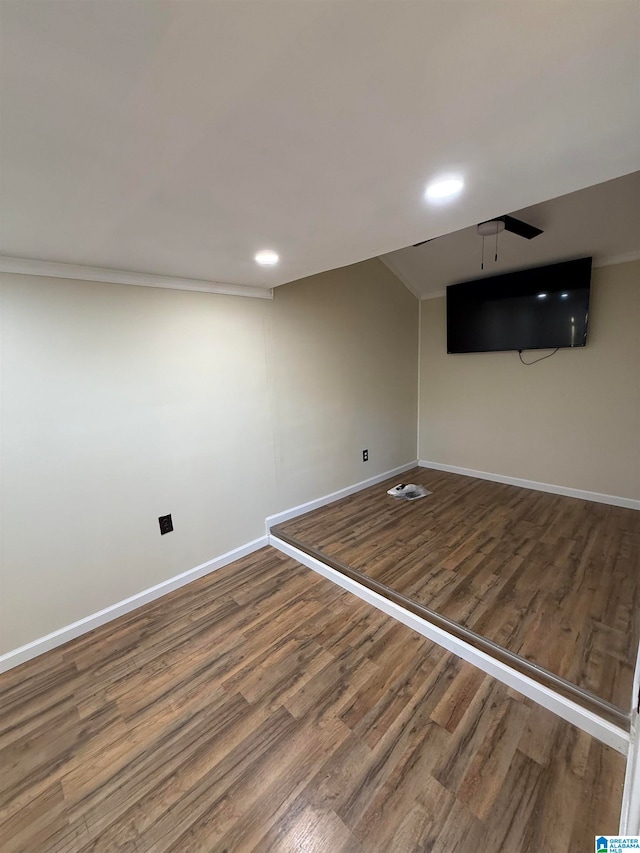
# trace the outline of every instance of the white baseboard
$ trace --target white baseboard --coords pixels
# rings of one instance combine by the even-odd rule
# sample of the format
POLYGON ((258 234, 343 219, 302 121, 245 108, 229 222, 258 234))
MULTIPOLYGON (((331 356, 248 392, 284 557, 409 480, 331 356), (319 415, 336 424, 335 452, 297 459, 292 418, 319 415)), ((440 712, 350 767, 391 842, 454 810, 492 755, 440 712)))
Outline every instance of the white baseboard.
POLYGON ((620 753, 626 755, 629 747, 629 735, 625 730, 525 675, 395 603, 374 591, 274 536, 269 535, 269 544, 394 618, 466 661, 583 730, 620 753))
POLYGON ((0 673, 8 670, 57 647, 154 600, 251 553, 268 544, 268 536, 263 536, 171 578, 119 602, 0 656, 0 673))
POLYGON ((418 460, 414 460, 406 464, 319 498, 266 517, 266 531, 267 535, 273 526, 326 505, 388 479, 418 466, 418 460))
POLYGON ((640 500, 594 492, 507 476, 424 460, 419 460, 417 464, 421 467, 454 473, 534 490, 557 494, 610 505, 633 509, 640 510, 640 500))

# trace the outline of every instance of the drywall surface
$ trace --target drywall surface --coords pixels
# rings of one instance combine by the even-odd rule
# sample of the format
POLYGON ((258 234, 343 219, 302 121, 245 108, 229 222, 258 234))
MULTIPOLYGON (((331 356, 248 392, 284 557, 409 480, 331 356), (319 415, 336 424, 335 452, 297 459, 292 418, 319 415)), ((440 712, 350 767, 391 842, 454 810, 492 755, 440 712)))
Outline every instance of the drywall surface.
MULTIPOLYGON (((640 499, 640 263, 633 262, 593 270, 588 343, 584 349, 562 350, 537 364, 523 367, 516 352, 447 355, 445 298, 422 302, 421 339, 419 454, 423 460, 633 499, 640 499)), ((545 353, 525 353, 529 361, 545 353)))
POLYGON ((417 301, 379 261, 372 261, 282 288, 273 301, 9 274, 2 275, 0 308, 1 354, 1 472, 0 655, 262 536, 265 516, 415 459, 417 336, 417 301), (157 517, 171 512, 175 531, 160 537, 157 517), (370 463, 361 463, 361 448, 370 449, 370 463))
POLYGON ((328 493, 414 460, 416 452, 418 322, 418 301, 379 260, 374 260, 315 276, 276 289, 272 345, 271 376, 274 390, 276 435, 277 511, 328 493), (369 450, 369 462, 362 463, 362 450, 369 450))
POLYGON ((265 506, 273 500, 275 478, 264 352, 268 302, 261 300, 84 282, 6 275, 2 282, 2 567, 0 576, 2 651, 7 651, 200 564, 262 534, 265 506), (157 517, 171 512, 175 531, 161 537, 157 517))

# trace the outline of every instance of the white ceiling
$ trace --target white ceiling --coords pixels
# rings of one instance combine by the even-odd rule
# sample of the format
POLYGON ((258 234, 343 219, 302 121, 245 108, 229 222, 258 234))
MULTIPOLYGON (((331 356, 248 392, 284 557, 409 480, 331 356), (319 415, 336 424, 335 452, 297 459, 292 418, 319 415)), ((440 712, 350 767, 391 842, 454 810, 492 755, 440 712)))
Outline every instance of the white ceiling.
POLYGON ((485 239, 484 271, 481 271, 482 241, 474 226, 442 236, 418 247, 408 247, 383 256, 381 260, 418 296, 424 298, 443 294, 446 285, 523 268, 588 256, 593 256, 595 266, 640 258, 640 171, 514 212, 515 217, 542 229, 544 233, 529 240, 505 231, 498 236, 498 261, 494 262, 495 237, 485 239))
POLYGON ((219 2, 144 0, 1 0, 0 119, 1 254, 12 256, 267 287, 381 254, 640 169, 640 106, 638 102, 640 7, 636 0, 587 3, 568 0, 453 2, 365 2, 314 0, 219 2), (466 190, 457 202, 431 208, 422 198, 426 181, 450 170, 465 176, 466 190), (280 252, 281 263, 272 270, 256 267, 253 254, 266 246, 280 252))

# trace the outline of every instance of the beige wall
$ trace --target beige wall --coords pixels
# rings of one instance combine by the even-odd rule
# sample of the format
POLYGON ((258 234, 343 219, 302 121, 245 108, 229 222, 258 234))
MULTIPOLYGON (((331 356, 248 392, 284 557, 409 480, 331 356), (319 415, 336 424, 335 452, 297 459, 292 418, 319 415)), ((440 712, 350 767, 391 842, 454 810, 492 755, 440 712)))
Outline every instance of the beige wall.
POLYGON ((445 298, 422 302, 421 335, 419 453, 421 459, 498 474, 630 498, 640 499, 640 262, 597 268, 593 272, 588 346, 583 349, 563 350, 534 366, 522 366, 516 353, 446 354, 445 298))
POLYGON ((294 506, 416 459, 418 316, 418 301, 378 259, 311 277, 276 289, 270 365, 275 409, 278 509, 294 506), (369 449, 369 463, 362 464, 362 449, 369 449))
POLYGON ((2 566, 0 575, 2 651, 11 649, 128 597, 262 534, 265 505, 273 499, 275 478, 264 350, 269 307, 267 301, 175 291, 6 275, 2 281, 2 566), (175 532, 160 538, 157 517, 167 513, 173 514, 175 532), (252 483, 241 499, 228 495, 229 486, 238 481, 252 483))
MULTIPOLYGON (((262 535, 265 516, 415 459, 417 364, 417 301, 379 261, 374 260, 277 288, 274 301, 11 275, 1 278, 1 476, 0 653, 4 653, 262 535), (176 531, 160 538, 156 517, 172 512, 176 531), (360 462, 364 447, 370 450, 370 463, 360 462)), ((563 351, 536 366, 522 367, 514 353, 446 356, 444 298, 422 303, 420 458, 452 465, 639 499, 640 495, 640 263, 594 270, 589 346, 583 350, 563 351)))
POLYGON ((311 499, 415 458, 417 302, 377 260, 278 289, 274 301, 4 274, 1 293, 1 477, 0 653, 4 653, 263 535, 265 516, 293 504, 311 499), (157 516, 171 512, 175 532, 160 538, 157 516), (370 448, 371 463, 359 462, 362 447, 370 448))

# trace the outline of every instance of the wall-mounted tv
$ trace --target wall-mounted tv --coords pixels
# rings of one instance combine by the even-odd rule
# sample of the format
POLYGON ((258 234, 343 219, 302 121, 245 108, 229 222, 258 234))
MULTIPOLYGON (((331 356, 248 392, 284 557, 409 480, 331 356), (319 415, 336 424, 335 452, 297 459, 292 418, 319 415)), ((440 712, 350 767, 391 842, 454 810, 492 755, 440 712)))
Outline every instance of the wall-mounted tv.
POLYGON ((447 353, 461 353, 575 347, 586 346, 588 319, 592 257, 580 259, 489 277, 448 286, 446 291, 447 319, 447 353))

